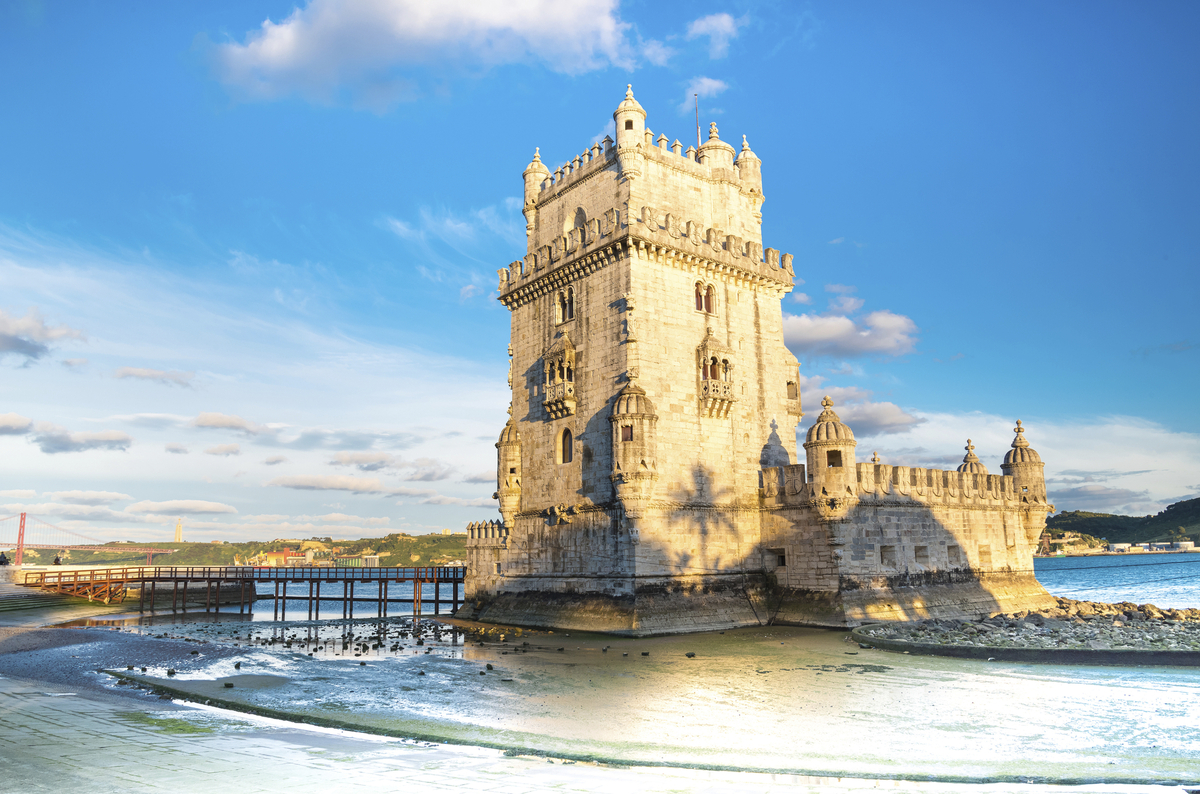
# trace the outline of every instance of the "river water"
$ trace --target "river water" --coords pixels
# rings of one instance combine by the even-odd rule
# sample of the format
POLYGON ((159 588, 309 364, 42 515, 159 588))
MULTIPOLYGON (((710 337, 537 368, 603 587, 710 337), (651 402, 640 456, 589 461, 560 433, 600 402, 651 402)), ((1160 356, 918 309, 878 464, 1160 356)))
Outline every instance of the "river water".
MULTIPOLYGON (((123 630, 196 638, 198 652, 176 663, 175 683, 261 708, 342 720, 367 730, 399 731, 426 738, 620 762, 672 764, 839 775, 982 781, 1016 780, 1142 782, 1195 782, 1200 776, 1200 669, 1156 667, 1066 667, 911 656, 861 648, 842 631, 785 627, 764 627, 685 636, 627 639, 573 632, 511 631, 501 640, 428 624, 418 646, 410 618, 341 620, 340 605, 334 619, 267 623, 236 615, 156 617, 123 630)), ((1200 605, 1196 586, 1186 579, 1200 555, 1038 559, 1038 575, 1053 593, 1094 600, 1152 601, 1162 607, 1200 605)), ((148 676, 165 676, 165 668, 149 666, 148 676)), ((288 616, 307 614, 298 600, 288 616)))

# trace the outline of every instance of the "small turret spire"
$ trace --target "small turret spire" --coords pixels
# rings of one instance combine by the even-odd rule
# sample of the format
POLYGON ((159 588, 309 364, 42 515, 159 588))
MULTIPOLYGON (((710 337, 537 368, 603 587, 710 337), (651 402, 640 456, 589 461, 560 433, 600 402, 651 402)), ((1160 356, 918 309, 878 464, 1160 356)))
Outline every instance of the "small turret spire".
POLYGON ((632 85, 627 83, 627 90, 625 98, 628 100, 633 100, 634 98, 632 90, 632 85))
POLYGON ((720 140, 717 126, 715 122, 711 122, 709 130, 709 140, 720 140))
POLYGON ((873 464, 877 465, 881 463, 881 460, 879 456, 877 451, 874 451, 871 461, 873 464))
POLYGON ((1021 420, 1016 420, 1016 427, 1013 432, 1017 434, 1011 446, 1015 449, 1029 447, 1029 443, 1024 436, 1024 429, 1021 420))

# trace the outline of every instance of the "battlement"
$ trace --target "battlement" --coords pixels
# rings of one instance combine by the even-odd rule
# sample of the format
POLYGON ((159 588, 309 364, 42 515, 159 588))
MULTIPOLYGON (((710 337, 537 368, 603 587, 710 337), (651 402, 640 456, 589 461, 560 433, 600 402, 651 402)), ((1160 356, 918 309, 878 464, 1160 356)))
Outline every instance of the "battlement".
POLYGON ((503 548, 507 547, 508 531, 504 526, 502 522, 493 520, 484 522, 472 522, 467 525, 467 547, 491 546, 503 548))
POLYGON ((1042 497, 1019 486, 1013 476, 984 474, 896 465, 868 463, 856 463, 856 487, 845 486, 845 493, 832 493, 805 473, 805 464, 763 468, 762 495, 765 507, 801 506, 817 499, 853 497, 864 503, 914 503, 951 506, 987 506, 999 508, 1019 507, 1023 504, 1046 504, 1042 497))
POLYGON ((500 301, 510 308, 520 305, 598 267, 602 267, 631 249, 644 258, 654 257, 665 264, 728 277, 745 284, 769 284, 783 293, 790 291, 794 283, 793 256, 773 248, 763 248, 760 243, 682 218, 677 214, 650 206, 641 206, 632 218, 629 211, 616 207, 527 254, 525 258, 498 270, 500 301))

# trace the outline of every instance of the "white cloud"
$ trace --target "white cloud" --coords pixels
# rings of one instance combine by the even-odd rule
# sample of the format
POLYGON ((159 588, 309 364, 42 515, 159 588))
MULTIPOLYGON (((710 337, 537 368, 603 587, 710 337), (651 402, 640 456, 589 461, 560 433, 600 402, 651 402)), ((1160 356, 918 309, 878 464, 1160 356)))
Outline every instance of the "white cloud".
POLYGON ((799 356, 819 356, 852 357, 868 355, 902 355, 912 351, 916 343, 917 326, 910 318, 884 310, 868 313, 860 322, 845 316, 831 315, 784 315, 783 326, 786 344, 799 356))
POLYGON ((77 369, 88 364, 88 359, 84 358, 70 358, 60 361, 63 365, 71 369, 77 369))
POLYGON ((18 490, 0 490, 0 497, 23 499, 28 499, 35 498, 37 494, 36 490, 25 489, 20 489, 18 490))
POLYGON ((32 420, 14 413, 0 414, 0 435, 21 435, 29 432, 33 425, 32 420))
POLYGON ((194 427, 216 429, 227 429, 236 430, 251 436, 266 434, 276 432, 270 427, 256 424, 248 421, 238 416, 212 412, 202 412, 193 419, 190 424, 194 427))
POLYGON ((862 308, 865 303, 863 299, 845 295, 843 295, 829 302, 828 307, 828 313, 833 314, 844 315, 853 313, 862 308))
POLYGON ((69 338, 80 339, 86 338, 82 332, 64 325, 52 326, 47 325, 36 308, 30 308, 24 317, 18 317, 11 315, 0 309, 0 359, 9 354, 26 357, 27 362, 38 359, 50 352, 48 342, 69 338))
POLYGON ((278 465, 287 461, 287 458, 280 456, 270 456, 263 461, 264 464, 270 466, 278 465))
POLYGON ((329 465, 351 466, 365 472, 392 470, 400 473, 404 479, 412 481, 431 481, 449 478, 455 471, 454 467, 432 458, 419 458, 411 461, 407 461, 393 455, 377 452, 342 452, 335 455, 329 465))
POLYGON ((812 304, 813 300, 808 294, 801 292, 793 292, 790 298, 795 302, 806 305, 812 304))
POLYGON ((716 96, 728 89, 728 84, 721 80, 703 76, 699 76, 692 79, 685 89, 685 96, 678 107, 679 113, 687 113, 693 111, 695 94, 701 99, 716 96))
POLYGON ((842 387, 825 385, 826 378, 819 376, 801 376, 801 392, 803 403, 809 407, 806 412, 807 422, 806 427, 812 424, 819 415, 821 408, 820 404, 823 397, 828 396, 833 402, 835 411, 843 422, 851 427, 856 436, 870 437, 875 435, 901 433, 927 420, 905 411, 891 402, 871 400, 872 391, 856 387, 842 387))
POLYGON ((474 483, 495 485, 497 481, 497 475, 495 470, 490 470, 473 474, 463 478, 461 481, 465 483, 474 483))
POLYGON ((727 13, 716 13, 695 20, 689 24, 686 35, 687 40, 691 40, 704 36, 709 37, 709 56, 714 59, 722 58, 727 54, 730 41, 737 37, 739 28, 745 25, 749 21, 746 16, 736 19, 727 13))
POLYGON ((386 517, 363 517, 341 513, 331 513, 323 515, 313 516, 303 515, 295 517, 298 521, 318 521, 326 523, 337 523, 341 524, 352 523, 358 523, 370 526, 383 526, 390 523, 390 518, 386 517))
POLYGON ((265 485, 283 487, 301 490, 338 490, 356 493, 384 493, 385 489, 378 478, 367 478, 342 475, 322 475, 318 476, 294 476, 282 477, 271 480, 265 485))
POLYGON ((642 43, 641 48, 642 54, 646 61, 657 66, 665 66, 676 51, 659 40, 650 39, 642 43))
POLYGON ((186 446, 178 443, 167 443, 164 448, 166 452, 173 454, 188 454, 188 450, 186 446))
POLYGON ((311 0, 305 8, 297 8, 282 22, 265 21, 241 43, 227 43, 214 47, 214 66, 220 80, 247 99, 267 100, 295 94, 319 103, 333 103, 346 93, 355 106, 380 112, 420 94, 414 71, 427 66, 458 71, 512 63, 539 62, 560 73, 577 74, 612 65, 632 67, 625 24, 619 20, 617 0, 582 0, 566 3, 555 0, 515 0, 503 3, 485 3, 474 0, 444 0, 432 3, 419 0, 311 0))
POLYGON ((51 454, 70 452, 77 452, 100 449, 124 451, 133 443, 133 439, 125 433, 117 431, 85 432, 72 432, 62 427, 46 422, 39 422, 34 425, 33 440, 44 453, 51 454))
POLYGON ((847 294, 851 294, 857 291, 857 287, 848 285, 836 284, 825 284, 825 291, 844 295, 847 294))
POLYGON ((205 454, 224 457, 240 455, 241 452, 239 444, 224 444, 211 447, 204 450, 205 454))
POLYGON ((133 498, 129 495, 117 492, 105 491, 92 491, 72 490, 45 493, 45 496, 55 501, 81 505, 100 505, 107 504, 117 501, 125 501, 133 498))
POLYGON ((145 501, 138 502, 126 508, 127 513, 143 513, 159 515, 198 514, 237 514, 237 509, 232 506, 217 502, 198 500, 172 500, 159 502, 145 501))
POLYGON ((466 506, 496 509, 496 502, 489 498, 478 498, 470 499, 440 495, 436 495, 422 500, 422 504, 439 505, 447 505, 466 506))
POLYGON ((115 372, 115 377, 119 379, 126 379, 130 378, 153 381, 166 385, 174 385, 187 388, 191 388, 195 372, 183 372, 174 370, 168 371, 153 369, 130 367, 121 367, 115 372))
POLYGON ((61 516, 72 521, 57 522, 64 528, 75 528, 86 529, 87 525, 78 522, 102 521, 107 522, 144 524, 151 523, 162 523, 164 519, 146 516, 136 515, 99 505, 82 505, 57 502, 34 504, 9 504, 1 506, 4 511, 23 512, 38 516, 61 516))

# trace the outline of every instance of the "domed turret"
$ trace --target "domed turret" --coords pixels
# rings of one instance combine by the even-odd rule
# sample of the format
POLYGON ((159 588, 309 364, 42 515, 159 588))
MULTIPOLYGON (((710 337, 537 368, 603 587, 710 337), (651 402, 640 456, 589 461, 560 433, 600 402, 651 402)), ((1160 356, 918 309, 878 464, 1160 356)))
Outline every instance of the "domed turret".
POLYGON ((742 148, 735 162, 741 182, 761 195, 762 190, 761 161, 751 149, 744 134, 742 148))
POLYGON ((640 104, 634 98, 631 85, 627 85, 627 91, 624 99, 619 105, 613 114, 616 130, 616 144, 618 148, 626 147, 635 148, 644 141, 646 112, 640 104))
POLYGON ((839 416, 832 410, 833 401, 826 395, 821 402, 824 409, 807 433, 805 447, 807 448, 810 443, 821 442, 835 442, 840 444, 848 443, 856 447, 856 443, 852 430, 840 420, 839 416))
POLYGON ((719 138, 718 129, 716 123, 710 123, 709 138, 698 150, 699 163, 705 164, 712 168, 720 168, 733 169, 735 152, 732 146, 719 138))
POLYGON ((516 514, 520 510, 521 488, 521 442, 516 422, 510 416, 495 445, 498 451, 497 490, 494 496, 499 502, 499 508, 504 520, 505 526, 511 528, 516 514))
POLYGON ((958 472, 977 474, 989 474, 987 469, 974 452, 975 448, 972 443, 971 439, 967 439, 967 454, 957 469, 958 472))
POLYGON ((1029 444, 1024 435, 1025 430, 1019 419, 1014 430, 1016 435, 1001 467, 1003 474, 1014 477, 1018 492, 1024 502, 1045 502, 1047 497, 1044 478, 1044 464, 1039 455, 1029 444))
POLYGON ((845 502, 847 498, 856 499, 857 475, 856 471, 855 450, 857 443, 850 427, 843 423, 833 408, 834 402, 827 395, 822 401, 823 411, 808 431, 804 445, 806 452, 807 470, 815 492, 820 497, 827 497, 845 502))
POLYGON ((550 172, 540 159, 540 149, 535 148, 535 154, 532 160, 523 173, 524 181, 524 199, 523 210, 527 223, 527 236, 532 235, 535 229, 536 221, 536 202, 541 191, 542 183, 549 177, 550 172))

